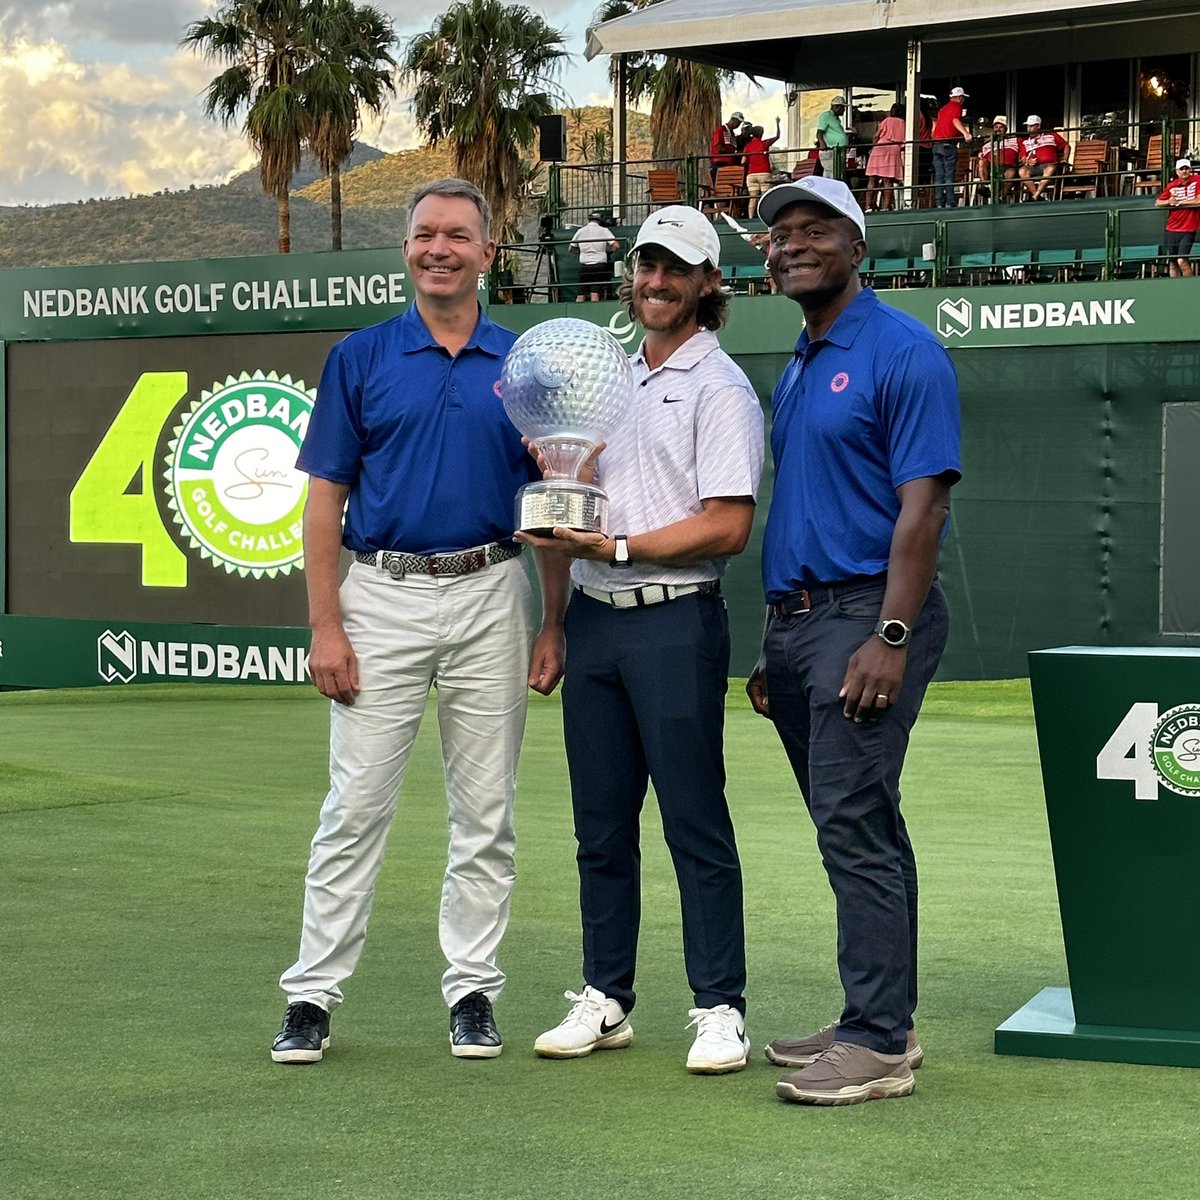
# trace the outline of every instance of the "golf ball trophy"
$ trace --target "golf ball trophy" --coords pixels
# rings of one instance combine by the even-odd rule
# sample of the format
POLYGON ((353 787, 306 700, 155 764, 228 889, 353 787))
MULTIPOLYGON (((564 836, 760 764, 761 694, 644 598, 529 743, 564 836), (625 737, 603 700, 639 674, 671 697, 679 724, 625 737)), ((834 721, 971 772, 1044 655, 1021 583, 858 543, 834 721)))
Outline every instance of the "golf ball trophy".
POLYGON ((549 475, 520 489, 516 499, 516 528, 534 535, 549 536, 555 526, 605 534, 609 500, 601 488, 578 477, 590 454, 617 428, 633 397, 633 378, 627 355, 616 338, 606 330, 581 319, 562 318, 542 322, 519 337, 504 361, 499 388, 508 417, 524 436, 536 442, 549 475))

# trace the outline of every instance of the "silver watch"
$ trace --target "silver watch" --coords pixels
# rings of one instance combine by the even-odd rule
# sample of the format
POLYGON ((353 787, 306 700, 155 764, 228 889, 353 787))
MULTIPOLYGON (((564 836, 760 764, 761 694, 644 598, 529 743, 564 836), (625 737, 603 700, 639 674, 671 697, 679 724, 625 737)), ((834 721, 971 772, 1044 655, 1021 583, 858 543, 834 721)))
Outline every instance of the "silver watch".
POLYGON ((881 618, 873 631, 890 646, 898 648, 904 647, 909 644, 912 634, 912 629, 899 619, 885 619, 881 618))

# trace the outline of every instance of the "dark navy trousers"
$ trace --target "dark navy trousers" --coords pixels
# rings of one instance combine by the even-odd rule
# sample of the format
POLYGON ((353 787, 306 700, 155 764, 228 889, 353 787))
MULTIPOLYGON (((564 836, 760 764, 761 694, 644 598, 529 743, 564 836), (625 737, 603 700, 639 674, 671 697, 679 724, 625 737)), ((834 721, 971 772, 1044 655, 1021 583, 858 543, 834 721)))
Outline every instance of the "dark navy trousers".
POLYGON ((564 731, 573 800, 583 937, 584 982, 616 1000, 627 1013, 632 1009, 640 916, 640 816, 649 781, 653 783, 680 891, 685 967, 698 1008, 728 1003, 744 1013, 745 960, 742 878, 734 831, 724 791, 723 725, 730 649, 727 613, 722 596, 693 594, 643 608, 618 610, 575 590, 566 615, 567 669, 563 689, 564 731))
POLYGON ((816 828, 818 845, 836 902, 838 966, 846 1000, 835 1037, 885 1053, 903 1053, 917 1000, 917 875, 915 857, 900 808, 900 777, 911 729, 948 637, 948 614, 943 592, 935 583, 915 625, 899 697, 880 718, 857 724, 843 715, 844 702, 838 697, 850 656, 871 636, 880 615, 885 583, 876 582, 817 591, 812 611, 770 619, 764 642, 767 692, 770 711, 816 828))

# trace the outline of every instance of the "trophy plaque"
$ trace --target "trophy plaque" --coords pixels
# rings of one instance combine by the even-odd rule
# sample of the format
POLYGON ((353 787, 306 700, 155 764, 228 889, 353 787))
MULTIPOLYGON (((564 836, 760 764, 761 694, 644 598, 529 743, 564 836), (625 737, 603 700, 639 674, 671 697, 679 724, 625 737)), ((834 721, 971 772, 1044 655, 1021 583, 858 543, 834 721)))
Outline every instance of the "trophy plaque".
POLYGON ((608 498, 600 487, 577 477, 589 456, 617 427, 633 397, 633 378, 627 355, 618 340, 606 330, 579 318, 558 318, 539 323, 518 338, 504 361, 499 388, 506 412, 519 431, 539 447, 547 473, 546 478, 521 487, 516 499, 516 528, 537 536, 550 536, 555 525, 587 532, 606 532, 608 498))

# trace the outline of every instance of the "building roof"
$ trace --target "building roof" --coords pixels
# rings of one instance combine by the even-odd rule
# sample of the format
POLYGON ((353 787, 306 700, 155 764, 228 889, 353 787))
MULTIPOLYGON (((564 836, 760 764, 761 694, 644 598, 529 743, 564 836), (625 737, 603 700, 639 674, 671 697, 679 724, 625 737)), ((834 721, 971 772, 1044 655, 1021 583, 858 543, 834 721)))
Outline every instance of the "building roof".
POLYGON ((904 76, 908 40, 920 38, 924 75, 956 75, 1010 68, 1200 50, 1200 4, 1178 0, 1073 0, 1069 3, 1039 0, 666 0, 591 28, 588 35, 587 56, 647 51, 671 54, 754 75, 785 80, 803 87, 840 86, 848 77, 864 83, 886 84, 904 76))

